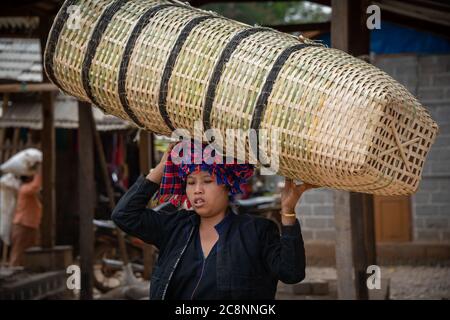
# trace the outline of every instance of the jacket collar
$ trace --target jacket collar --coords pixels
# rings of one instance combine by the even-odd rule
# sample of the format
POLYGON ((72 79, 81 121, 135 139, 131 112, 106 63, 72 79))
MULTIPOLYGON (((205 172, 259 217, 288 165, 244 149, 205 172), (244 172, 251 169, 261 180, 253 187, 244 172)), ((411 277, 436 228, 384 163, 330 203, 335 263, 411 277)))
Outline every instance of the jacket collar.
MULTIPOLYGON (((222 221, 218 223, 215 227, 220 236, 227 228, 230 224, 233 219, 236 215, 236 214, 232 209, 230 206, 228 206, 226 214, 222 221)), ((189 217, 191 222, 194 226, 198 226, 200 223, 200 216, 194 211, 193 210, 193 214, 189 217)))

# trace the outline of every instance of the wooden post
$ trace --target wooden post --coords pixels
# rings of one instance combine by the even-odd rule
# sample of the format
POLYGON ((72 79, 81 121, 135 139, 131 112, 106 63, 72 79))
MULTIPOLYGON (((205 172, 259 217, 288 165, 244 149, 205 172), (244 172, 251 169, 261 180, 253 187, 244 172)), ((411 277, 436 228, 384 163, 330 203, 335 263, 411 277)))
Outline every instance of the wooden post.
POLYGON ((366 10, 369 4, 367 0, 332 0, 332 12, 331 35, 331 43, 332 47, 342 50, 355 56, 364 55, 368 54, 370 50, 370 33, 366 25, 366 20, 368 16, 366 10))
POLYGON ((4 142, 3 147, 4 152, 3 157, 4 155, 4 161, 8 160, 10 158, 11 150, 11 141, 10 139, 6 139, 4 142))
POLYGON ((3 243, 2 250, 2 254, 1 267, 7 267, 8 265, 8 246, 4 241, 3 243))
MULTIPOLYGON (((99 133, 96 129, 96 125, 93 115, 90 120, 92 125, 94 138, 95 148, 97 152, 99 162, 103 180, 108 195, 109 203, 109 207, 112 213, 114 209, 116 204, 115 203, 113 185, 112 187, 109 175, 103 145, 99 133)), ((119 229, 117 229, 117 235, 119 244, 119 248, 122 260, 125 266, 128 265, 129 261, 125 242, 124 233, 119 229)))
MULTIPOLYGON (((140 169, 141 173, 146 174, 150 171, 149 170, 155 166, 154 151, 154 139, 153 134, 142 130, 139 133, 139 149, 140 165, 140 169)), ((154 261, 153 262, 154 247, 148 244, 144 244, 143 257, 144 269, 144 273, 143 275, 144 279, 150 279, 151 274, 154 261)))
MULTIPOLYGON (((0 128, 0 146, 2 146, 0 149, 0 163, 2 163, 8 159, 4 159, 4 155, 3 144, 4 138, 5 128, 0 128)), ((7 108, 8 108, 9 98, 9 93, 4 93, 3 96, 2 108, 2 112, 3 114, 5 113, 7 108)))
POLYGON ((13 137, 12 144, 11 155, 15 155, 18 151, 20 151, 19 143, 20 135, 20 129, 19 127, 15 127, 13 131, 13 137))
POLYGON ((349 192, 338 190, 333 191, 334 201, 335 218, 336 238, 336 244, 335 248, 337 279, 337 293, 339 299, 356 299, 356 292, 353 279, 353 268, 352 243, 351 230, 350 197, 349 192))
MULTIPOLYGON (((41 144, 43 155, 42 173, 43 203, 43 214, 41 226, 41 246, 44 248, 53 248, 55 244, 55 212, 56 208, 55 193, 55 174, 56 170, 55 161, 55 139, 54 116, 54 95, 52 91, 41 92, 42 98, 42 113, 43 125, 41 139, 41 144)), ((41 16, 39 20, 38 32, 40 39, 42 61, 44 61, 44 50, 50 28, 50 22, 48 18, 41 16)), ((47 74, 43 71, 43 83, 48 82, 47 74)))
MULTIPOLYGON (((336 258, 338 299, 368 299, 368 291, 366 283, 367 275, 366 270, 369 265, 376 263, 373 205, 373 195, 341 191, 334 191, 336 235, 336 258)), ((346 51, 354 56, 367 55, 370 50, 370 33, 366 26, 366 9, 368 5, 368 0, 332 0, 332 12, 331 35, 332 47, 346 51)))
POLYGON ((43 158, 42 171, 43 181, 42 185, 43 189, 43 213, 41 227, 41 246, 44 248, 53 248, 55 244, 55 162, 55 140, 54 117, 54 98, 52 92, 44 92, 42 95, 42 117, 43 121, 42 138, 42 146, 43 158))
POLYGON ((369 299, 366 281, 368 276, 367 271, 368 266, 376 263, 375 246, 375 239, 370 239, 374 234, 373 200, 373 195, 364 194, 360 193, 350 192, 350 206, 351 230, 354 271, 355 276, 356 296, 359 299, 369 299))
POLYGON ((92 116, 92 106, 88 103, 78 101, 79 126, 78 133, 79 149, 78 153, 79 157, 79 200, 80 258, 81 280, 80 300, 89 300, 93 298, 93 282, 94 272, 93 268, 94 258, 94 228, 93 224, 95 201, 94 168, 94 137, 92 124, 91 120, 92 116))

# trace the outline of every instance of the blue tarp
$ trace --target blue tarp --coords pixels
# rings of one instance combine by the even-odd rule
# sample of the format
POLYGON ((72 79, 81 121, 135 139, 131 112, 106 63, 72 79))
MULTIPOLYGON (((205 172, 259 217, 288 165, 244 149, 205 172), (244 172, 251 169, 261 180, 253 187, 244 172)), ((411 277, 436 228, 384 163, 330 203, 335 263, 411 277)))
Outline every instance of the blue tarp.
MULTIPOLYGON (((370 48, 371 52, 378 54, 406 53, 429 54, 439 54, 450 53, 450 39, 427 32, 416 30, 412 28, 404 27, 393 23, 381 21, 381 29, 376 29, 372 30, 370 35, 371 39, 370 48)), ((330 33, 320 35, 317 39, 322 41, 327 45, 331 47, 330 40, 330 33)))

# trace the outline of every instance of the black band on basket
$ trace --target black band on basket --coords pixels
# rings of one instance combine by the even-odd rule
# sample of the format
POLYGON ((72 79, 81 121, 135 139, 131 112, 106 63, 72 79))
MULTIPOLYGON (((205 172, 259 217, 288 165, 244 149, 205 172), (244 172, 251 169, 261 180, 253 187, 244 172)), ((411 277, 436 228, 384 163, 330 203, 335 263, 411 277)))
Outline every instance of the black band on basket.
POLYGON ((70 13, 68 12, 68 8, 73 5, 78 1, 76 0, 69 0, 64 3, 55 19, 54 24, 48 37, 47 43, 47 47, 45 52, 44 63, 45 70, 50 80, 61 89, 62 88, 57 79, 54 73, 53 60, 58 40, 65 24, 69 17, 70 13))
POLYGON ((175 129, 168 115, 166 107, 167 107, 167 102, 168 86, 173 70, 177 58, 184 44, 192 30, 199 24, 204 21, 208 19, 216 18, 220 18, 219 16, 207 15, 205 16, 201 16, 193 19, 187 23, 180 33, 171 51, 165 66, 162 77, 159 93, 159 98, 158 102, 159 108, 160 113, 166 124, 172 131, 175 129))
POLYGON ((220 81, 224 68, 233 53, 242 41, 246 38, 256 33, 264 31, 271 31, 272 29, 260 27, 253 28, 249 28, 239 32, 230 40, 221 53, 219 59, 214 68, 212 76, 208 84, 205 100, 205 104, 203 108, 203 130, 205 131, 211 128, 211 120, 210 122, 211 113, 216 93, 217 86, 220 81))
POLYGON ((274 84, 281 70, 285 63, 292 54, 305 48, 318 45, 312 44, 301 43, 303 44, 294 45, 283 50, 274 63, 259 94, 252 116, 250 128, 256 130, 256 144, 250 144, 253 153, 260 162, 264 162, 263 166, 267 167, 271 166, 265 161, 261 161, 259 151, 259 132, 260 126, 265 110, 267 106, 268 100, 272 92, 274 84), (253 149, 256 147, 256 150, 253 149))
POLYGON ((113 17, 117 12, 126 2, 126 0, 116 0, 107 7, 102 13, 93 31, 89 41, 87 47, 84 60, 82 66, 82 75, 81 73, 83 88, 90 101, 105 112, 107 111, 103 107, 99 105, 92 93, 91 85, 89 79, 90 68, 98 46, 107 27, 109 23, 113 17))
POLYGON ((118 89, 120 101, 123 109, 127 114, 138 126, 142 127, 144 126, 140 120, 136 116, 133 111, 130 107, 127 97, 126 90, 126 82, 129 62, 137 40, 141 34, 143 30, 150 22, 153 17, 161 10, 170 7, 180 7, 180 5, 166 4, 162 4, 149 8, 139 19, 139 20, 133 29, 131 35, 127 41, 123 54, 120 66, 118 78, 118 89))

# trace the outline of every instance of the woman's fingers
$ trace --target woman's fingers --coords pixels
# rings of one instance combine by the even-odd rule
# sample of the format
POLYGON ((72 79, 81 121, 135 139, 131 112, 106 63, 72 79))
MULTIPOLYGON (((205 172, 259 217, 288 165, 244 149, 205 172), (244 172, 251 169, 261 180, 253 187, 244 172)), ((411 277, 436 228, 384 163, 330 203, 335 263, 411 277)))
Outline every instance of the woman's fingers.
POLYGON ((294 184, 293 186, 293 182, 292 179, 285 177, 285 190, 287 191, 293 188, 294 184))
POLYGON ((291 178, 285 177, 285 190, 288 191, 293 189, 296 192, 294 193, 300 194, 310 189, 316 188, 320 188, 320 186, 304 182, 302 184, 298 185, 295 184, 291 178))
POLYGON ((301 194, 306 191, 313 188, 317 188, 320 186, 318 186, 304 182, 300 185, 295 186, 295 190, 297 194, 301 194))
POLYGON ((178 142, 173 142, 169 143, 169 144, 167 148, 167 152, 170 152, 175 146, 176 144, 177 146, 178 142))

